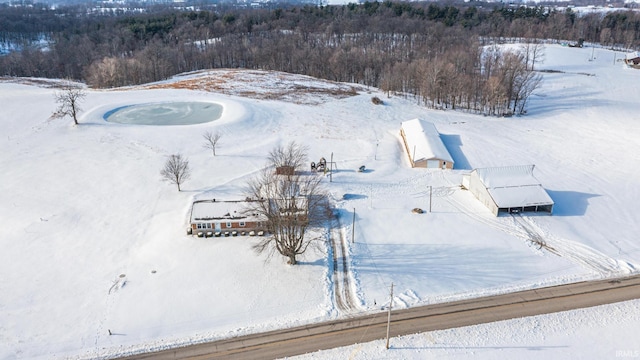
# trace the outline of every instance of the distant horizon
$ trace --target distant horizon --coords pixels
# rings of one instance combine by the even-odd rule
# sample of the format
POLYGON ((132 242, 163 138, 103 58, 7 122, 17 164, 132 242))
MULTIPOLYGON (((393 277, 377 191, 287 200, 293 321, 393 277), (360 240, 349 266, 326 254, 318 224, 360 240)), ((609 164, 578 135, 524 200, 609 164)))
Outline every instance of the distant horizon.
MULTIPOLYGON (((27 4, 40 3, 55 5, 68 5, 91 4, 116 4, 120 3, 125 4, 179 4, 188 3, 192 5, 203 4, 202 2, 191 2, 188 0, 175 0, 171 1, 155 0, 144 0, 140 1, 134 0, 95 1, 83 0, 0 0, 0 3, 11 3, 16 4, 25 3, 27 4)), ((634 3, 639 3, 640 0, 623 0, 622 2, 618 0, 613 1, 609 0, 579 0, 575 1, 561 0, 515 0, 508 3, 525 5, 529 4, 552 3, 573 5, 579 7, 584 7, 592 5, 605 5, 615 3, 621 3, 625 4, 634 3)), ((293 2, 285 0, 261 0, 256 3, 269 3, 276 4, 280 3, 287 6, 299 4, 336 5, 345 5, 351 3, 359 4, 367 1, 365 0, 359 0, 355 1, 345 0, 320 0, 320 3, 313 1, 305 1, 293 2)), ((506 1, 496 0, 487 0, 485 1, 476 1, 478 4, 487 3, 507 3, 506 1)), ((212 1, 204 3, 210 5, 222 3, 226 5, 234 5, 233 3, 222 1, 212 1)), ((449 3, 442 0, 440 1, 413 1, 416 2, 441 3, 449 3)), ((462 0, 466 3, 473 3, 474 1, 470 0, 462 0)), ((237 5, 247 4, 239 2, 237 5)))

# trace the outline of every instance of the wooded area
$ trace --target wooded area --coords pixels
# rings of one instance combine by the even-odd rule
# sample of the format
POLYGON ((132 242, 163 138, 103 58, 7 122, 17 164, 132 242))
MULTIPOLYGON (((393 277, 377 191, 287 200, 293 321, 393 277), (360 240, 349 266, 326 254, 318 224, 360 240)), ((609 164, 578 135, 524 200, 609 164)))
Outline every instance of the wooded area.
POLYGON ((195 11, 156 6, 147 8, 141 13, 115 11, 95 13, 80 5, 51 9, 45 6, 28 8, 0 5, 0 43, 20 43, 20 49, 0 57, 0 75, 28 77, 66 78, 84 81, 92 87, 105 88, 159 81, 179 73, 210 68, 240 68, 274 70, 307 75, 330 80, 356 83, 414 96, 431 108, 456 108, 491 115, 508 115, 525 112, 527 98, 540 82, 540 75, 533 71, 544 55, 540 40, 598 42, 606 46, 635 49, 639 47, 640 13, 624 11, 577 16, 571 9, 560 12, 541 7, 511 7, 495 4, 483 7, 385 1, 337 6, 291 6, 274 9, 239 9, 235 8, 195 11), (481 52, 481 46, 502 43, 508 40, 527 44, 508 51, 501 51, 496 47, 481 52))

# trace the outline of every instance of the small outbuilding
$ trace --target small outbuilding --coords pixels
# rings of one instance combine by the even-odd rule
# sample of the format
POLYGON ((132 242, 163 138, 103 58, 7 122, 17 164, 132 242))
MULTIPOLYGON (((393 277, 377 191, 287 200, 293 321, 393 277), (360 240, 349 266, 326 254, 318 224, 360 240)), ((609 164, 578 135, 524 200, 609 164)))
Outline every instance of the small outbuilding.
POLYGON ((631 53, 627 53, 624 60, 626 65, 632 68, 640 69, 640 52, 633 52, 631 53))
POLYGON ((292 166, 282 165, 284 166, 280 166, 276 167, 276 175, 295 175, 295 168, 292 166))
POLYGON ((412 167, 447 169, 452 169, 454 165, 454 161, 440 137, 440 135, 435 126, 431 123, 421 119, 413 119, 401 123, 400 133, 404 146, 412 167))
POLYGON ((534 165, 485 168, 474 169, 471 173, 463 175, 463 188, 467 189, 490 210, 496 217, 501 213, 528 212, 543 212, 552 213, 554 202, 533 174, 534 165))

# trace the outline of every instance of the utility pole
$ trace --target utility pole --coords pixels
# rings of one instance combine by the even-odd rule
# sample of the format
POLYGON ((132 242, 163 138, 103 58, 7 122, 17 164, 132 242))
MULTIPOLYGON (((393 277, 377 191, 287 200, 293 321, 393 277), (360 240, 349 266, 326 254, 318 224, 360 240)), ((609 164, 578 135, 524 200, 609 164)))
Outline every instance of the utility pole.
POLYGON ((415 159, 416 147, 414 144, 413 154, 413 158, 412 156, 411 162, 412 168, 415 167, 415 159))
POLYGON ((355 209, 354 207, 353 213, 352 230, 352 243, 355 243, 355 226, 356 214, 355 209))
POLYGON ((332 178, 333 164, 333 152, 331 153, 330 170, 330 182, 332 182, 332 178))
POLYGON ((390 301, 388 311, 388 318, 386 336, 386 349, 389 349, 389 336, 390 326, 391 312, 393 301, 393 283, 391 284, 390 297, 390 301))
POLYGON ((429 213, 433 212, 432 211, 432 186, 430 186, 429 199, 429 213))

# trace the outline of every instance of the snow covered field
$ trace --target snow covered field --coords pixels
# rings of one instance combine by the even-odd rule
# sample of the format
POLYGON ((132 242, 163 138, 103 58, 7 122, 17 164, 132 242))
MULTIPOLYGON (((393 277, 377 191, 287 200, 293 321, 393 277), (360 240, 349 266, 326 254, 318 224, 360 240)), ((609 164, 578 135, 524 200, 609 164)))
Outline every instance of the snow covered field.
MULTIPOLYGON (((405 307, 568 282, 637 272, 640 262, 639 226, 638 221, 640 149, 640 71, 624 68, 618 60, 623 54, 600 49, 547 46, 545 62, 537 67, 546 70, 542 87, 533 95, 526 117, 493 118, 448 111, 428 111, 410 101, 361 88, 358 96, 334 98, 317 92, 307 96, 299 87, 311 85, 331 91, 345 86, 275 73, 224 71, 203 72, 174 79, 228 79, 225 91, 133 88, 109 91, 89 90, 78 127, 69 120, 49 120, 55 106, 52 87, 0 82, 0 219, 0 358, 100 358, 331 319, 347 313, 334 305, 332 266, 325 248, 312 249, 301 258, 301 266, 288 267, 284 258, 267 259, 251 251, 252 238, 198 238, 185 235, 191 201, 196 198, 242 199, 245 182, 265 166, 267 154, 274 146, 294 140, 309 146, 310 162, 333 154, 337 169, 325 182, 335 201, 346 238, 352 289, 359 303, 355 313, 377 311, 387 304, 390 283, 395 289, 394 307, 405 307), (495 216, 460 186, 462 173, 478 167, 536 164, 535 174, 555 202, 554 215, 495 216), (206 124, 172 126, 125 125, 106 122, 102 115, 120 106, 169 101, 214 102, 223 106, 222 118, 206 124), (417 117, 434 122, 456 162, 456 171, 410 169, 399 138, 400 122, 417 117), (167 156, 178 153, 188 157, 194 174, 179 193, 174 186, 161 181, 159 173, 167 156), (220 130, 223 134, 215 158, 203 145, 202 133, 220 130), (528 241, 531 231, 542 237, 560 256, 538 248, 528 241), (280 100, 257 95, 289 86, 294 90, 280 100), (432 213, 412 214, 411 209, 432 207, 432 213), (386 104, 372 105, 371 96, 379 96, 386 104), (364 164, 368 172, 355 171, 364 164), (357 219, 352 229, 353 210, 357 219)), ((416 336, 416 354, 425 350, 424 336, 438 336, 428 344, 458 344, 458 352, 431 353, 445 357, 474 353, 476 347, 494 346, 487 334, 542 323, 538 330, 521 334, 541 347, 548 345, 545 330, 555 323, 574 326, 575 344, 595 347, 594 335, 613 323, 576 321, 570 315, 538 317, 416 336)), ((640 316, 637 301, 576 312, 597 320, 603 313, 621 313, 620 327, 633 334, 640 330, 638 323, 623 320, 640 316)), ((519 356, 532 350, 507 341, 511 346, 504 354, 519 356)), ((623 335, 610 349, 636 350, 623 335)), ((545 356, 566 354, 562 348, 544 347, 545 356)), ((403 347, 414 347, 411 338, 402 339, 403 347)), ((563 335, 555 332, 548 336, 561 342, 563 335)))
POLYGON ((390 340, 390 348, 386 350, 386 340, 382 340, 340 348, 317 352, 289 358, 291 360, 332 359, 372 360, 376 359, 401 360, 446 359, 546 359, 637 359, 640 355, 640 346, 637 339, 638 324, 640 320, 640 300, 626 302, 570 311, 510 320, 399 337, 390 340))

